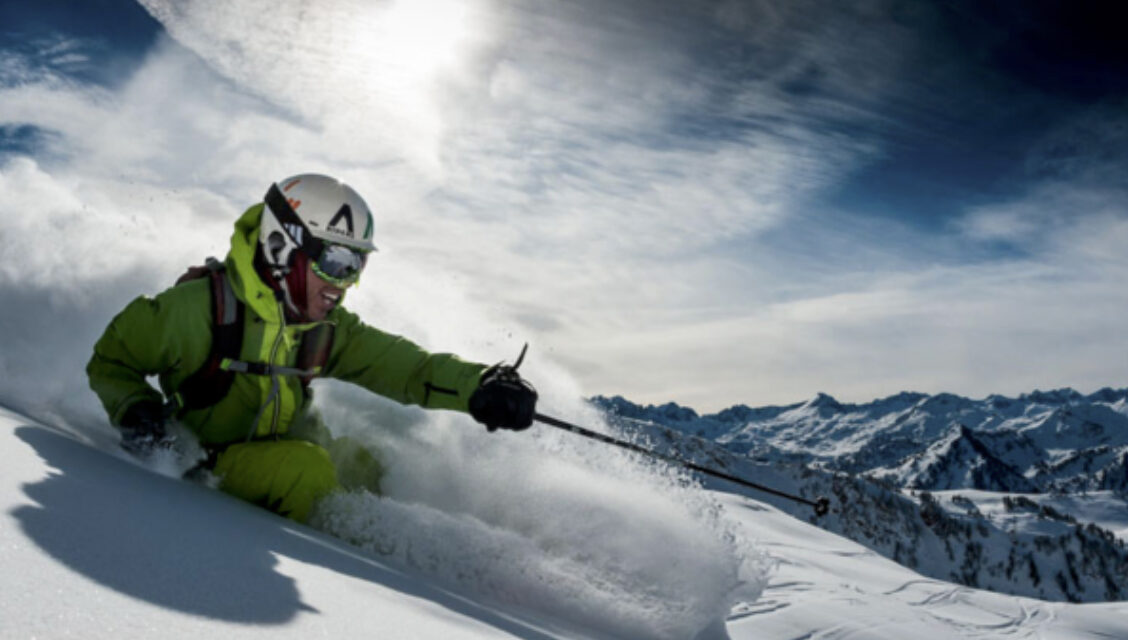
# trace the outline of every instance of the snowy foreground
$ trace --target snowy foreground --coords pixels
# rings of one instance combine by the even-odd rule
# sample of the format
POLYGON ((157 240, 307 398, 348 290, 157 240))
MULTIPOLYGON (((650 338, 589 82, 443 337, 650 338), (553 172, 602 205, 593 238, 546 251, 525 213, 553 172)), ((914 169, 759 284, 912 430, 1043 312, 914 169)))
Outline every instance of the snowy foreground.
MULTIPOLYGON (((546 599, 572 593, 574 601, 529 607, 518 595, 506 600, 504 585, 481 584, 490 597, 478 598, 471 575, 444 587, 426 567, 407 567, 396 553, 384 556, 352 547, 312 528, 294 524, 205 487, 166 478, 8 410, 0 409, 0 507, 5 511, 0 533, 0 638, 273 637, 486 638, 642 637, 582 589, 545 591, 546 599), (581 612, 571 619, 560 619, 561 611, 581 612)), ((961 638, 1128 638, 1128 603, 1072 605, 1005 596, 926 579, 855 544, 749 499, 717 492, 724 515, 775 563, 760 597, 737 603, 726 619, 704 625, 698 638, 766 639, 831 638, 918 640, 961 638)), ((642 549, 652 561, 672 557, 667 548, 642 549)), ((518 543, 483 525, 504 549, 518 543)), ((508 574, 484 572, 482 579, 496 582, 508 574)), ((556 565, 547 559, 539 566, 547 571, 556 565)))

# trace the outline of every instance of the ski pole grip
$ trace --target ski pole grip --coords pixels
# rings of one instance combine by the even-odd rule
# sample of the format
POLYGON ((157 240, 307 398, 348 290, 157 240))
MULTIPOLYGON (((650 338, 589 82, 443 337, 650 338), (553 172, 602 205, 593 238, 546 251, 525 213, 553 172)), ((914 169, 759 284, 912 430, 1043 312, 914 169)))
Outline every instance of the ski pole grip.
POLYGON ((816 500, 813 506, 816 517, 821 517, 825 515, 829 512, 829 499, 824 496, 819 496, 816 500))

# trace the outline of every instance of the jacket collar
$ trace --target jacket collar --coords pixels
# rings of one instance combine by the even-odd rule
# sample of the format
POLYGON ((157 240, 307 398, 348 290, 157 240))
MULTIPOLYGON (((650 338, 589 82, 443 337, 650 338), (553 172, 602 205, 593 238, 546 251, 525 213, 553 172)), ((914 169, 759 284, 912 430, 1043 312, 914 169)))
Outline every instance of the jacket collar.
POLYGON ((258 315, 268 322, 281 323, 280 310, 271 287, 259 276, 254 267, 254 256, 258 241, 264 204, 258 203, 245 211, 236 222, 229 252, 225 262, 234 293, 258 315))

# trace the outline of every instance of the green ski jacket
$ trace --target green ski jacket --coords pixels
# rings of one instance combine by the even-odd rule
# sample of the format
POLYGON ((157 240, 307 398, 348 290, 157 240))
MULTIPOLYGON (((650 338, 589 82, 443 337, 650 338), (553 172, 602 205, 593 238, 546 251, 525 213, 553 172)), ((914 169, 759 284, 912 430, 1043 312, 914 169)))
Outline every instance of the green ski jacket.
MULTIPOLYGON (((143 296, 136 299, 114 318, 96 345, 87 369, 90 385, 116 425, 132 404, 145 399, 161 403, 174 396, 182 383, 208 361, 212 342, 213 320, 211 282, 204 278, 179 284, 151 298, 143 296), (146 376, 157 376, 163 395, 146 382, 146 376)), ((338 306, 323 322, 336 324, 329 359, 320 375, 351 382, 402 403, 466 412, 470 394, 476 389, 485 365, 465 361, 452 354, 430 354, 410 341, 363 324, 356 315, 338 306)), ((229 392, 215 405, 182 413, 177 418, 196 433, 203 445, 216 446, 275 436, 285 437, 308 408, 312 392, 294 375, 280 375, 277 393, 272 393, 272 377, 237 372, 229 392)), ((257 275, 253 263, 263 205, 259 203, 246 211, 236 223, 229 253, 225 260, 227 279, 246 309, 240 360, 289 367, 295 366, 302 334, 321 323, 288 324, 271 288, 257 275)))

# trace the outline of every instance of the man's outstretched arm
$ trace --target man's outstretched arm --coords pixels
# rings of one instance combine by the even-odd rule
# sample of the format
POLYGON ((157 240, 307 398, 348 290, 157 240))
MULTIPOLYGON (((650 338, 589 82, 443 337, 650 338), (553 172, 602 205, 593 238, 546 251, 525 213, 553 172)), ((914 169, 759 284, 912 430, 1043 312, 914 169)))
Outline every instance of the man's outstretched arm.
POLYGON ((486 365, 466 361, 450 353, 430 353, 405 338, 381 331, 365 324, 350 312, 342 310, 337 314, 338 324, 333 348, 326 370, 327 376, 354 383, 401 403, 418 405, 426 408, 468 411, 469 398, 477 388, 486 365))

